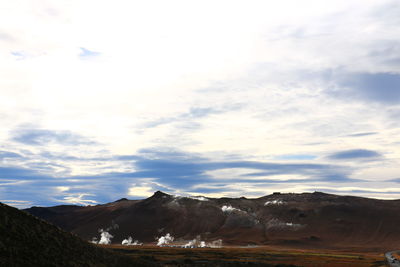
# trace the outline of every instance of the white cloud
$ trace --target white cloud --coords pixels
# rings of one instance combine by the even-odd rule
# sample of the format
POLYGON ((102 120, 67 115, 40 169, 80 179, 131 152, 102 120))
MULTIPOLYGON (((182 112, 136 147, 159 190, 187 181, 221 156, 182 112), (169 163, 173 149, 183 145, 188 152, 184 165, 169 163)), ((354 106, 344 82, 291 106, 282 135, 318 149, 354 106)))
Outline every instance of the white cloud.
POLYGON ((4 203, 11 206, 22 209, 25 208, 29 207, 34 203, 30 201, 18 200, 0 200, 0 202, 4 203))
POLYGON ((87 196, 94 196, 91 194, 85 194, 81 193, 83 194, 68 194, 63 198, 63 202, 70 203, 70 204, 87 205, 97 204, 98 202, 94 200, 90 199, 86 199, 87 196))
POLYGON ((151 196, 154 192, 152 187, 148 186, 132 186, 134 187, 130 187, 129 190, 128 195, 133 196, 143 197, 147 197, 151 196))
MULTIPOLYGON (((365 149, 384 152, 385 161, 360 165, 347 163, 354 170, 352 178, 384 180, 397 177, 400 171, 398 143, 393 144, 399 133, 395 108, 335 98, 325 92, 331 88, 340 89, 334 79, 348 72, 382 72, 399 73, 398 40, 394 37, 400 35, 399 20, 393 14, 399 7, 397 1, 343 1, 290 0, 276 1, 147 1, 143 2, 121 1, 37 1, 3 1, 0 5, 0 57, 0 122, 5 128, 0 133, 1 148, 32 153, 24 160, 2 160, 3 166, 36 167, 42 163, 41 171, 57 177, 88 175, 111 172, 135 171, 134 162, 106 161, 97 158, 121 154, 133 155, 143 148, 174 146, 186 151, 210 157, 235 157, 240 159, 266 161, 280 155, 303 154, 317 156, 313 162, 328 163, 327 155, 334 150, 365 149), (93 140, 96 144, 75 146, 73 150, 63 144, 46 144, 41 148, 9 141, 13 130, 28 124, 34 128, 75 133, 93 140), (185 116, 194 108, 219 110, 203 116, 185 116), (352 138, 347 136, 358 132, 378 132, 374 135, 352 138), (98 52, 95 56, 80 58, 82 51, 98 52), (88 159, 84 160, 60 159, 61 154, 88 159), (144 126, 166 118, 168 122, 151 127, 144 126), (42 156, 43 152, 56 153, 57 157, 42 156)), ((206 172, 218 180, 241 176, 248 170, 226 169, 206 172)), ((130 196, 147 197, 158 186, 138 184, 127 189, 130 196)), ((85 203, 78 194, 64 200, 73 203, 85 203)), ((256 188, 246 185, 241 192, 255 195, 256 188)), ((288 174, 277 179, 304 177, 299 174, 288 174)), ((67 185, 57 188, 65 194, 67 185)), ((235 194, 235 190, 228 189, 222 192, 235 194)), ((166 187, 169 181, 159 181, 166 187)))
POLYGON ((57 190, 61 192, 65 192, 71 189, 69 188, 71 187, 63 186, 59 186, 55 188, 57 189, 57 190))

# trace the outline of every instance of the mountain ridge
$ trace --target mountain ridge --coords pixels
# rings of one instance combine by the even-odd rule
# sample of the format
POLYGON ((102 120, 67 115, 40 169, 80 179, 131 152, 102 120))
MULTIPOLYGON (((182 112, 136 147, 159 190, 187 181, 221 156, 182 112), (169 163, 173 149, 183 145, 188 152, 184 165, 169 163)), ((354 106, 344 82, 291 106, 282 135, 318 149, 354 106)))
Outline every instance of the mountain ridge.
POLYGON ((120 243, 124 238, 131 236, 149 244, 154 243, 156 238, 169 233, 179 241, 191 240, 199 235, 206 240, 222 239, 225 245, 269 245, 304 248, 317 246, 331 248, 359 247, 365 249, 380 249, 395 248, 400 238, 400 200, 382 200, 351 196, 342 196, 320 192, 295 194, 278 192, 257 198, 211 198, 200 196, 176 196, 158 191, 148 198, 140 200, 121 199, 113 202, 91 206, 64 205, 44 208, 34 207, 25 210, 87 240, 98 236, 98 229, 106 229, 113 224, 118 225, 118 229, 111 230, 113 243, 120 243))

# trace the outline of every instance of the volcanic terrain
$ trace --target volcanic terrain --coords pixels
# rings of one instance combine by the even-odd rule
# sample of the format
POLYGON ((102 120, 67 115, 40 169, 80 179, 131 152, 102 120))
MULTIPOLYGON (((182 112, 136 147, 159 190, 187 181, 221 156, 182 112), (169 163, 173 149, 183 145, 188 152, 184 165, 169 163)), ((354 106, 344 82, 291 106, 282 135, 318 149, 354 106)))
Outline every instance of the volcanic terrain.
POLYGON ((110 266, 155 266, 155 264, 144 259, 135 259, 91 244, 70 233, 64 231, 55 226, 41 220, 31 215, 12 207, 0 203, 0 266, 14 267, 23 266, 110 266))
POLYGON ((26 211, 77 235, 86 240, 99 236, 99 229, 108 229, 113 236, 112 243, 119 244, 129 236, 147 244, 155 243, 156 238, 169 233, 175 237, 175 241, 183 243, 200 235, 202 240, 210 242, 222 239, 223 245, 246 246, 259 246, 263 245, 287 248, 317 249, 347 249, 380 252, 398 249, 400 242, 400 200, 381 200, 349 196, 341 196, 317 192, 298 194, 285 194, 277 193, 259 198, 249 199, 244 197, 238 198, 217 198, 173 196, 159 191, 150 197, 142 200, 131 200, 123 199, 107 204, 92 206, 82 206, 66 205, 50 207, 32 207, 26 211))

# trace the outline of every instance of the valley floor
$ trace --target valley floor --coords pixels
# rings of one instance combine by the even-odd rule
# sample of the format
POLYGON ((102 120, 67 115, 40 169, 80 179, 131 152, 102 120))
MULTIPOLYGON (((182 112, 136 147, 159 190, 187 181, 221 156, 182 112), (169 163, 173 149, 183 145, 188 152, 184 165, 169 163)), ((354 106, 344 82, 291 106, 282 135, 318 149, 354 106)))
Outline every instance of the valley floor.
POLYGON ((337 266, 346 267, 365 266, 375 267, 382 266, 387 266, 384 255, 371 252, 364 252, 360 253, 352 252, 331 251, 291 250, 277 249, 269 247, 254 247, 250 248, 242 247, 204 248, 187 249, 172 247, 140 246, 131 247, 116 245, 106 246, 106 247, 137 259, 149 260, 157 263, 163 266, 311 266, 337 266))

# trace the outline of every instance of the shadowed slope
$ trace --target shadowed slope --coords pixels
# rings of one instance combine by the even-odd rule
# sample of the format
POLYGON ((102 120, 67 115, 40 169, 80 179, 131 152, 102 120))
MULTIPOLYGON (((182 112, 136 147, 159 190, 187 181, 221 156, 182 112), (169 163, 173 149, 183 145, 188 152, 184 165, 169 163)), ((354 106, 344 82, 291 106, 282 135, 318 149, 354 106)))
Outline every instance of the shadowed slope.
POLYGON ((0 266, 103 266, 152 266, 143 261, 135 261, 127 257, 120 255, 102 248, 97 247, 82 240, 78 237, 64 231, 31 215, 19 210, 0 203, 0 266))

